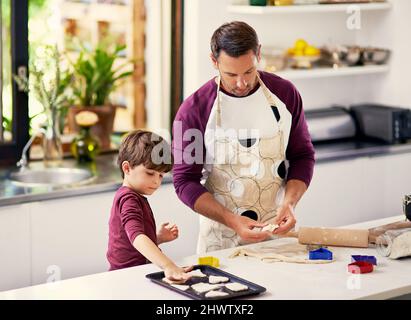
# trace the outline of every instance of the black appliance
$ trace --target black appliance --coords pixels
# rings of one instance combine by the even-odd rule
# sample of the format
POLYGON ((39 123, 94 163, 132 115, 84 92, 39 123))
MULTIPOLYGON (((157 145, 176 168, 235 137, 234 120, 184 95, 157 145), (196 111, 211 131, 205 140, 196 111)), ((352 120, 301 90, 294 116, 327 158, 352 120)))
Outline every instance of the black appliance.
POLYGON ((375 138, 391 144, 396 143, 401 143, 406 142, 407 139, 411 139, 411 110, 409 109, 376 104, 359 104, 350 106, 350 109, 357 125, 359 136, 370 138, 375 138))

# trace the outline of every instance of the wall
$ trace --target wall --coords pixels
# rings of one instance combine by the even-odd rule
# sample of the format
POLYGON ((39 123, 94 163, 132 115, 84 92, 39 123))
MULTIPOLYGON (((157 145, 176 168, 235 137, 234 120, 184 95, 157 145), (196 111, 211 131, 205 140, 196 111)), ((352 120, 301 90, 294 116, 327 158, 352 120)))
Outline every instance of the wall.
POLYGON ((329 43, 351 44, 380 46, 392 48, 391 71, 387 74, 303 80, 293 81, 301 93, 306 109, 328 106, 334 103, 347 104, 367 101, 374 102, 381 102, 411 107, 411 98, 408 93, 409 89, 404 75, 411 74, 411 61, 406 57, 411 48, 411 44, 406 41, 411 25, 408 14, 411 10, 411 2, 407 0, 393 0, 393 9, 389 11, 362 12, 361 19, 362 24, 360 30, 350 30, 346 28, 347 13, 313 13, 274 15, 240 15, 227 13, 226 8, 233 0, 190 0, 185 3, 185 79, 184 94, 186 98, 205 82, 215 75, 216 71, 212 68, 209 56, 209 42, 213 32, 217 28, 223 23, 234 20, 243 20, 252 25, 259 35, 262 45, 271 46, 290 47, 297 38, 304 38, 309 42, 319 46, 329 43))

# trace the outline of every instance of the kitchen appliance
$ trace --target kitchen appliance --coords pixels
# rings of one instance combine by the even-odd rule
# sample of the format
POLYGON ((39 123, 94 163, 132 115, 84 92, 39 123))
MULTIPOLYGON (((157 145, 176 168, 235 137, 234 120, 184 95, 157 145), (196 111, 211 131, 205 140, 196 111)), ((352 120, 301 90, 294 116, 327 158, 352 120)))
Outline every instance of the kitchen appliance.
POLYGON ((359 131, 360 136, 365 137, 378 139, 388 143, 402 143, 411 138, 411 110, 405 108, 393 107, 376 104, 359 104, 357 105, 352 105, 350 109, 356 121, 359 131))
POLYGON ((354 118, 353 118, 348 109, 341 106, 332 106, 328 108, 311 110, 304 111, 310 135, 313 143, 332 140, 337 140, 350 138, 354 138, 356 134, 356 130, 354 118))
POLYGON ((405 195, 403 201, 403 211, 406 217, 410 222, 411 220, 411 194, 407 194, 409 195, 405 195))

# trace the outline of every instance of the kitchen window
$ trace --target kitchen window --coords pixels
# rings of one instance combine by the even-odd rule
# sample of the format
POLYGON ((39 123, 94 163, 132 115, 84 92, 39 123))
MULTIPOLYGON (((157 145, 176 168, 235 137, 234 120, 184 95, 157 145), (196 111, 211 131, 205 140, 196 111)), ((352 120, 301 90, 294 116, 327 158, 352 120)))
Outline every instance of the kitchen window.
POLYGON ((26 73, 28 66, 28 0, 0 0, 0 62, 1 66, 0 81, 0 164, 12 163, 18 159, 26 141, 28 140, 29 121, 28 116, 28 98, 26 94, 12 79, 12 74, 26 73))

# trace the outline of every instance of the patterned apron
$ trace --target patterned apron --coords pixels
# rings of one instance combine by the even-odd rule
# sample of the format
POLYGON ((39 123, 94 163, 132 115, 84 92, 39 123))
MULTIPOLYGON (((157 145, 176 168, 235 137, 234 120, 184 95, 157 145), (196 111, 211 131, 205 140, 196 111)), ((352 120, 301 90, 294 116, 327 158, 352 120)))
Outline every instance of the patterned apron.
MULTIPOLYGON (((247 216, 259 222, 270 222, 275 218, 278 205, 278 199, 279 190, 283 191, 285 175, 286 175, 283 124, 274 100, 270 92, 259 77, 257 78, 270 108, 278 111, 273 113, 273 121, 277 121, 279 130, 272 136, 263 138, 257 137, 243 140, 225 135, 221 125, 220 87, 221 79, 218 78, 216 114, 216 134, 214 140, 214 164, 206 181, 205 186, 218 202, 236 214, 247 216)), ((200 215, 200 231, 197 252, 201 253, 233 247, 245 244, 237 234, 231 228, 200 215)))

